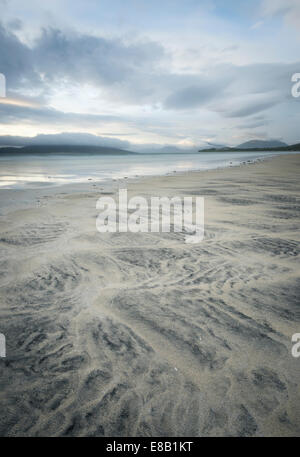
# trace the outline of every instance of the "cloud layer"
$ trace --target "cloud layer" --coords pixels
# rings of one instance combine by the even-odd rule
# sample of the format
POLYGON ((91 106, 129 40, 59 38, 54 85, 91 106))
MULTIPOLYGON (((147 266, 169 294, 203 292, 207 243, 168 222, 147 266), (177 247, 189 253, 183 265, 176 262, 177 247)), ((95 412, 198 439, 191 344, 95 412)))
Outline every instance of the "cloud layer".
MULTIPOLYGON (((119 34, 88 30, 85 24, 93 24, 93 18, 86 15, 83 19, 75 16, 71 27, 53 20, 54 9, 50 11, 47 20, 42 20, 35 2, 28 2, 36 7, 35 13, 13 17, 10 9, 4 5, 4 19, 0 27, 0 70, 7 78, 8 100, 0 100, 0 134, 15 134, 21 129, 27 136, 42 132, 85 131, 98 134, 109 131, 113 137, 122 132, 136 143, 148 143, 199 144, 212 141, 232 143, 241 141, 252 135, 275 137, 291 142, 297 139, 296 126, 299 122, 298 105, 291 95, 291 74, 300 71, 300 58, 288 49, 284 60, 285 36, 281 40, 277 59, 270 62, 266 53, 269 48, 276 55, 277 38, 274 34, 274 50, 270 45, 273 23, 281 20, 281 30, 288 38, 293 34, 297 50, 297 26, 293 32, 284 28, 286 23, 297 22, 299 1, 257 1, 257 17, 242 30, 240 26, 246 21, 241 8, 237 10, 234 2, 228 2, 228 11, 234 19, 225 18, 217 0, 208 2, 199 15, 199 22, 203 16, 208 24, 220 26, 209 43, 210 31, 205 29, 198 37, 192 12, 199 13, 195 3, 189 0, 183 10, 175 0, 174 10, 164 28, 151 16, 156 8, 148 9, 150 27, 147 36, 132 30, 119 34), (259 33, 265 39, 257 56, 251 54, 257 44, 251 46, 251 39, 256 40, 259 33), (180 31, 179 11, 182 15, 182 24, 190 23, 191 31, 180 31), (33 33, 28 32, 31 21, 33 33), (179 30, 183 40, 177 39, 179 30), (241 48, 249 54, 242 55, 241 48), (228 38, 228 29, 233 36, 228 38), (234 34, 239 34, 240 42, 234 34)), ((119 2, 115 2, 116 13, 121 7, 119 2)), ((119 140, 128 143, 121 135, 119 140)), ((162 17, 166 13, 162 6, 162 17)), ((82 3, 78 0, 76 6, 82 3)))

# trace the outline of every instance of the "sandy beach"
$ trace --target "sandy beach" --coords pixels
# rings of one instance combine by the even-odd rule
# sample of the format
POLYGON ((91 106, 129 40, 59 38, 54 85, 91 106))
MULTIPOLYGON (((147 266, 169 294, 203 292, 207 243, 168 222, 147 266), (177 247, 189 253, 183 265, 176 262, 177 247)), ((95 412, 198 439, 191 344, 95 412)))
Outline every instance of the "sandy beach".
POLYGON ((229 168, 115 182, 105 188, 97 182, 47 189, 25 190, 1 190, 0 247, 1 251, 0 272, 0 332, 5 335, 7 356, 0 359, 0 436, 300 436, 300 359, 291 356, 292 334, 300 332, 299 281, 300 154, 277 157, 256 163, 229 168), (95 224, 97 215, 96 202, 101 195, 113 195, 126 184, 129 196, 205 196, 205 238, 200 244, 185 244, 183 233, 98 233, 95 224))

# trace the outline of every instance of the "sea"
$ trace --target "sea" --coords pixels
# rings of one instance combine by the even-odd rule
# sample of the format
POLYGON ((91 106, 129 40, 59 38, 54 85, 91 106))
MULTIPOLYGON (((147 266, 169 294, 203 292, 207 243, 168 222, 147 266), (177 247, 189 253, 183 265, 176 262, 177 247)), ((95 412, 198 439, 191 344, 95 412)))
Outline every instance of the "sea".
POLYGON ((23 155, 0 156, 0 189, 30 189, 54 186, 60 186, 65 184, 84 183, 90 181, 102 182, 127 178, 136 178, 144 176, 165 175, 182 172, 214 169, 233 166, 251 162, 278 154, 278 152, 253 151, 233 152, 171 153, 140 153, 129 155, 110 155, 71 153, 23 155))

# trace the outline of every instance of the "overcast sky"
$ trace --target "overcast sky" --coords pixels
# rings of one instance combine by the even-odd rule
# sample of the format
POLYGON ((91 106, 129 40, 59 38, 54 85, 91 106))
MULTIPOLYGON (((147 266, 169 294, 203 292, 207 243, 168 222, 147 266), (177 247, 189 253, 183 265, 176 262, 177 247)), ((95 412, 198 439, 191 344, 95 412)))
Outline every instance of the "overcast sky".
POLYGON ((300 0, 36 0, 0 0, 0 70, 7 78, 7 99, 0 99, 0 135, 30 136, 64 132, 86 132, 106 137, 111 144, 129 147, 133 144, 168 144, 190 147, 211 144, 224 144, 235 145, 250 139, 279 139, 289 143, 300 142, 300 99, 291 96, 291 78, 294 73, 300 73, 300 0))

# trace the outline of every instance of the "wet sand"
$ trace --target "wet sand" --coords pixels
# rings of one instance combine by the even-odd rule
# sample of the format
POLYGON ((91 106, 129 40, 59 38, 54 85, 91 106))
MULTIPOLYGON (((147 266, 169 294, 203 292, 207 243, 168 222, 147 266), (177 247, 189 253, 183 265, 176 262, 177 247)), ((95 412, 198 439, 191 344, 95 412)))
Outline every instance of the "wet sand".
POLYGON ((299 273, 300 155, 279 156, 259 163, 225 169, 127 181, 129 196, 205 196, 205 238, 201 244, 186 244, 182 233, 121 233, 101 234, 96 231, 96 202, 100 195, 117 193, 119 183, 103 191, 100 184, 92 182, 72 189, 62 187, 51 191, 1 191, 0 252, 0 332, 6 335, 8 357, 0 359, 0 436, 300 436, 300 360, 291 356, 291 335, 300 332, 299 273))

